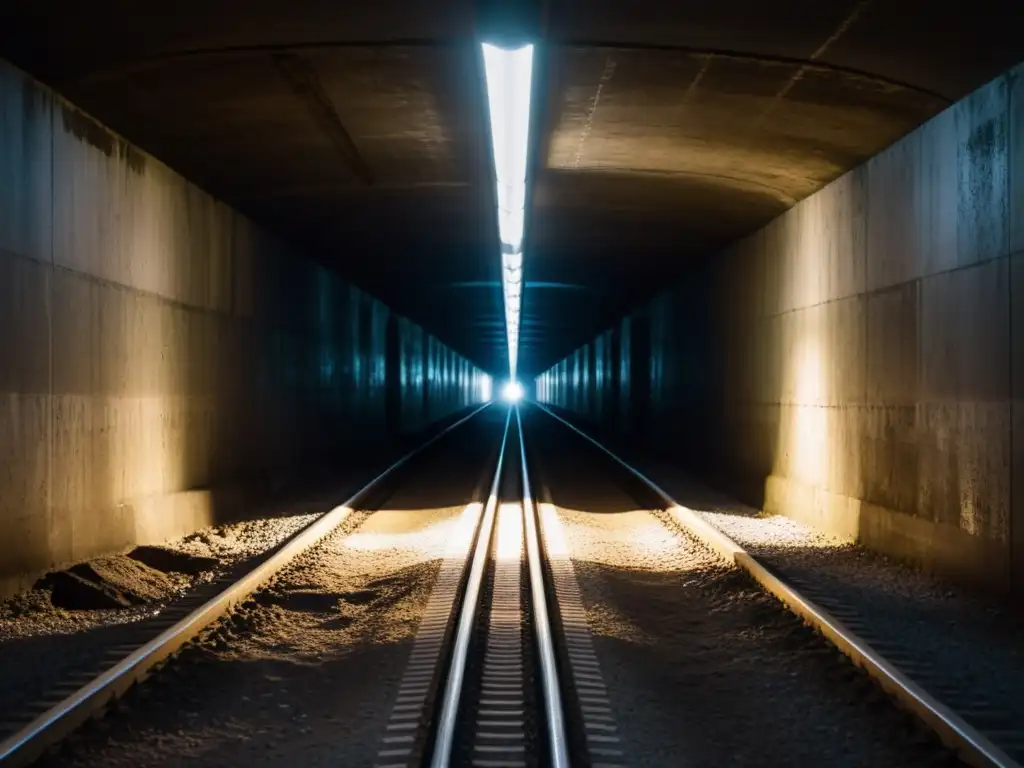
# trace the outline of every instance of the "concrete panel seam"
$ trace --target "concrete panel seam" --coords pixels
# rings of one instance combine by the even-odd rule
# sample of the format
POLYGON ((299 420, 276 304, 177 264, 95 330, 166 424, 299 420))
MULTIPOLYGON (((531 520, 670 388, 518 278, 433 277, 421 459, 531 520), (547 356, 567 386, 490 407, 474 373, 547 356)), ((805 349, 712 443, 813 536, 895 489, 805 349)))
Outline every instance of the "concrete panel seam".
POLYGON ((906 286, 959 272, 967 271, 991 263, 1012 258, 1016 253, 1010 253, 993 257, 935 272, 920 275, 908 280, 890 284, 841 297, 832 298, 815 303, 791 308, 762 316, 763 319, 779 318, 817 308, 839 303, 860 297, 875 297, 889 292, 895 289, 906 286))
POLYGON ((70 267, 66 265, 56 264, 51 261, 53 270, 72 275, 96 285, 126 292, 139 297, 155 299, 163 306, 203 315, 211 315, 235 319, 240 322, 247 323, 262 324, 259 320, 241 317, 230 310, 216 309, 203 304, 188 302, 168 297, 164 294, 123 283, 70 267))
MULTIPOLYGON (((50 161, 50 184, 49 195, 50 199, 49 258, 49 305, 47 310, 48 370, 47 424, 46 429, 47 460, 46 475, 46 512, 48 529, 52 529, 54 514, 54 464, 55 458, 54 437, 56 429, 54 414, 54 337, 54 309, 56 274, 55 267, 56 261, 54 228, 53 223, 56 210, 56 172, 54 159, 55 141, 52 119, 49 123, 50 161)), ((49 558, 53 560, 54 546, 50 537, 49 558)), ((48 532, 48 538, 53 534, 48 532)))
POLYGON ((0 245, 0 258, 8 258, 37 264, 41 263, 52 266, 52 245, 49 254, 46 259, 39 259, 27 254, 5 248, 0 245))

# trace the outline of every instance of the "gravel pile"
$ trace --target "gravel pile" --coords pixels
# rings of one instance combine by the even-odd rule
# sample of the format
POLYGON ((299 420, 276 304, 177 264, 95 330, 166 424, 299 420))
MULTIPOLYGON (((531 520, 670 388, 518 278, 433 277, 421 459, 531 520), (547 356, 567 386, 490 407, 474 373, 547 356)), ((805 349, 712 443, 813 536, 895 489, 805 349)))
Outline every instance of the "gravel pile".
POLYGON ((315 502, 306 502, 297 509, 291 509, 284 515, 207 528, 180 539, 171 546, 178 551, 197 557, 215 558, 225 565, 262 554, 311 522, 317 516, 330 508, 330 502, 325 498, 315 502), (311 511, 304 510, 311 506, 315 508, 311 511))
POLYGON ((151 680, 124 699, 117 714, 84 728, 44 761, 42 766, 117 766, 238 765, 307 766, 372 765, 380 744, 419 620, 461 508, 399 510, 357 515, 277 576, 272 583, 185 650, 151 680))
POLYGON ((83 670, 91 670, 103 662, 106 649, 137 636, 136 626, 184 595, 232 567, 245 567, 245 562, 266 552, 306 525, 317 515, 306 511, 311 501, 290 510, 296 514, 211 527, 160 547, 139 547, 128 553, 99 558, 47 575, 30 591, 0 602, 0 711, 5 715, 0 720, 17 725, 16 715, 29 704, 40 699, 63 680, 83 670))

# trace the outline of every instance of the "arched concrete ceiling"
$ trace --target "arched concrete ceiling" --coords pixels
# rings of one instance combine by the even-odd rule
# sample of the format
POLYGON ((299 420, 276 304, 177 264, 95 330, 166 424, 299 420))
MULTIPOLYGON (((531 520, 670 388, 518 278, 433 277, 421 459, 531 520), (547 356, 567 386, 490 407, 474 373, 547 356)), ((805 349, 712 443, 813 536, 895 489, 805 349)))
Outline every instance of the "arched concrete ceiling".
MULTIPOLYGON (((521 368, 540 371, 636 302, 659 289, 686 261, 750 231, 871 156, 966 93, 1024 58, 1024 39, 1016 30, 1018 3, 1007 0, 719 0, 713 3, 672 3, 661 0, 550 0, 520 9, 539 42, 521 368)), ((36 0, 0 6, 0 53, 207 189, 310 248, 314 255, 417 320, 482 365, 500 374, 506 363, 484 94, 475 39, 484 12, 470 0, 342 2, 335 0, 181 0, 149 3, 132 0, 36 0)))

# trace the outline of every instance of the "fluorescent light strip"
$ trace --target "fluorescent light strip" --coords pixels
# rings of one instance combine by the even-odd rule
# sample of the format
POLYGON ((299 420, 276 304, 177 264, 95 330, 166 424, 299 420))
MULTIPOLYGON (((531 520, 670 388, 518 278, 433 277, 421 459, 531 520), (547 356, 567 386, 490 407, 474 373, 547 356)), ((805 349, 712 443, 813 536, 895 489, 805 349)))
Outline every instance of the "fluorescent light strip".
POLYGON ((526 174, 532 77, 533 45, 526 45, 514 50, 508 50, 486 43, 482 45, 486 80, 497 191, 499 235, 502 245, 502 279, 511 380, 515 380, 517 363, 522 289, 522 248, 524 233, 526 186, 526 174))

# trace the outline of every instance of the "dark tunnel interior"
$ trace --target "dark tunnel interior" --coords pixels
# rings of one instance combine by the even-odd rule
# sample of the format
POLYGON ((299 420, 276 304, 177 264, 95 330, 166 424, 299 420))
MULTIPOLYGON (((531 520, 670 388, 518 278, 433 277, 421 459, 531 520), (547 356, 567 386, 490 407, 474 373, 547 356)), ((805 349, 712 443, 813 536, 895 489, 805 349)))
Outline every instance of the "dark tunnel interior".
POLYGON ((1024 348, 1018 343, 1024 315, 1024 48, 1013 2, 730 0, 707 4, 557 0, 340 3, 317 0, 182 0, 173 4, 39 0, 0 7, 0 459, 1 583, 8 594, 50 566, 192 530, 209 521, 225 491, 320 462, 379 456, 387 443, 493 397, 510 368, 482 40, 533 44, 517 372, 532 396, 626 446, 660 455, 765 511, 781 513, 955 579, 1016 593, 1024 582, 1024 348))
POLYGON ((0 0, 0 768, 160 768, 181 765, 563 768, 1024 766, 1024 50, 1020 0, 433 0, 175 0, 0 0))

